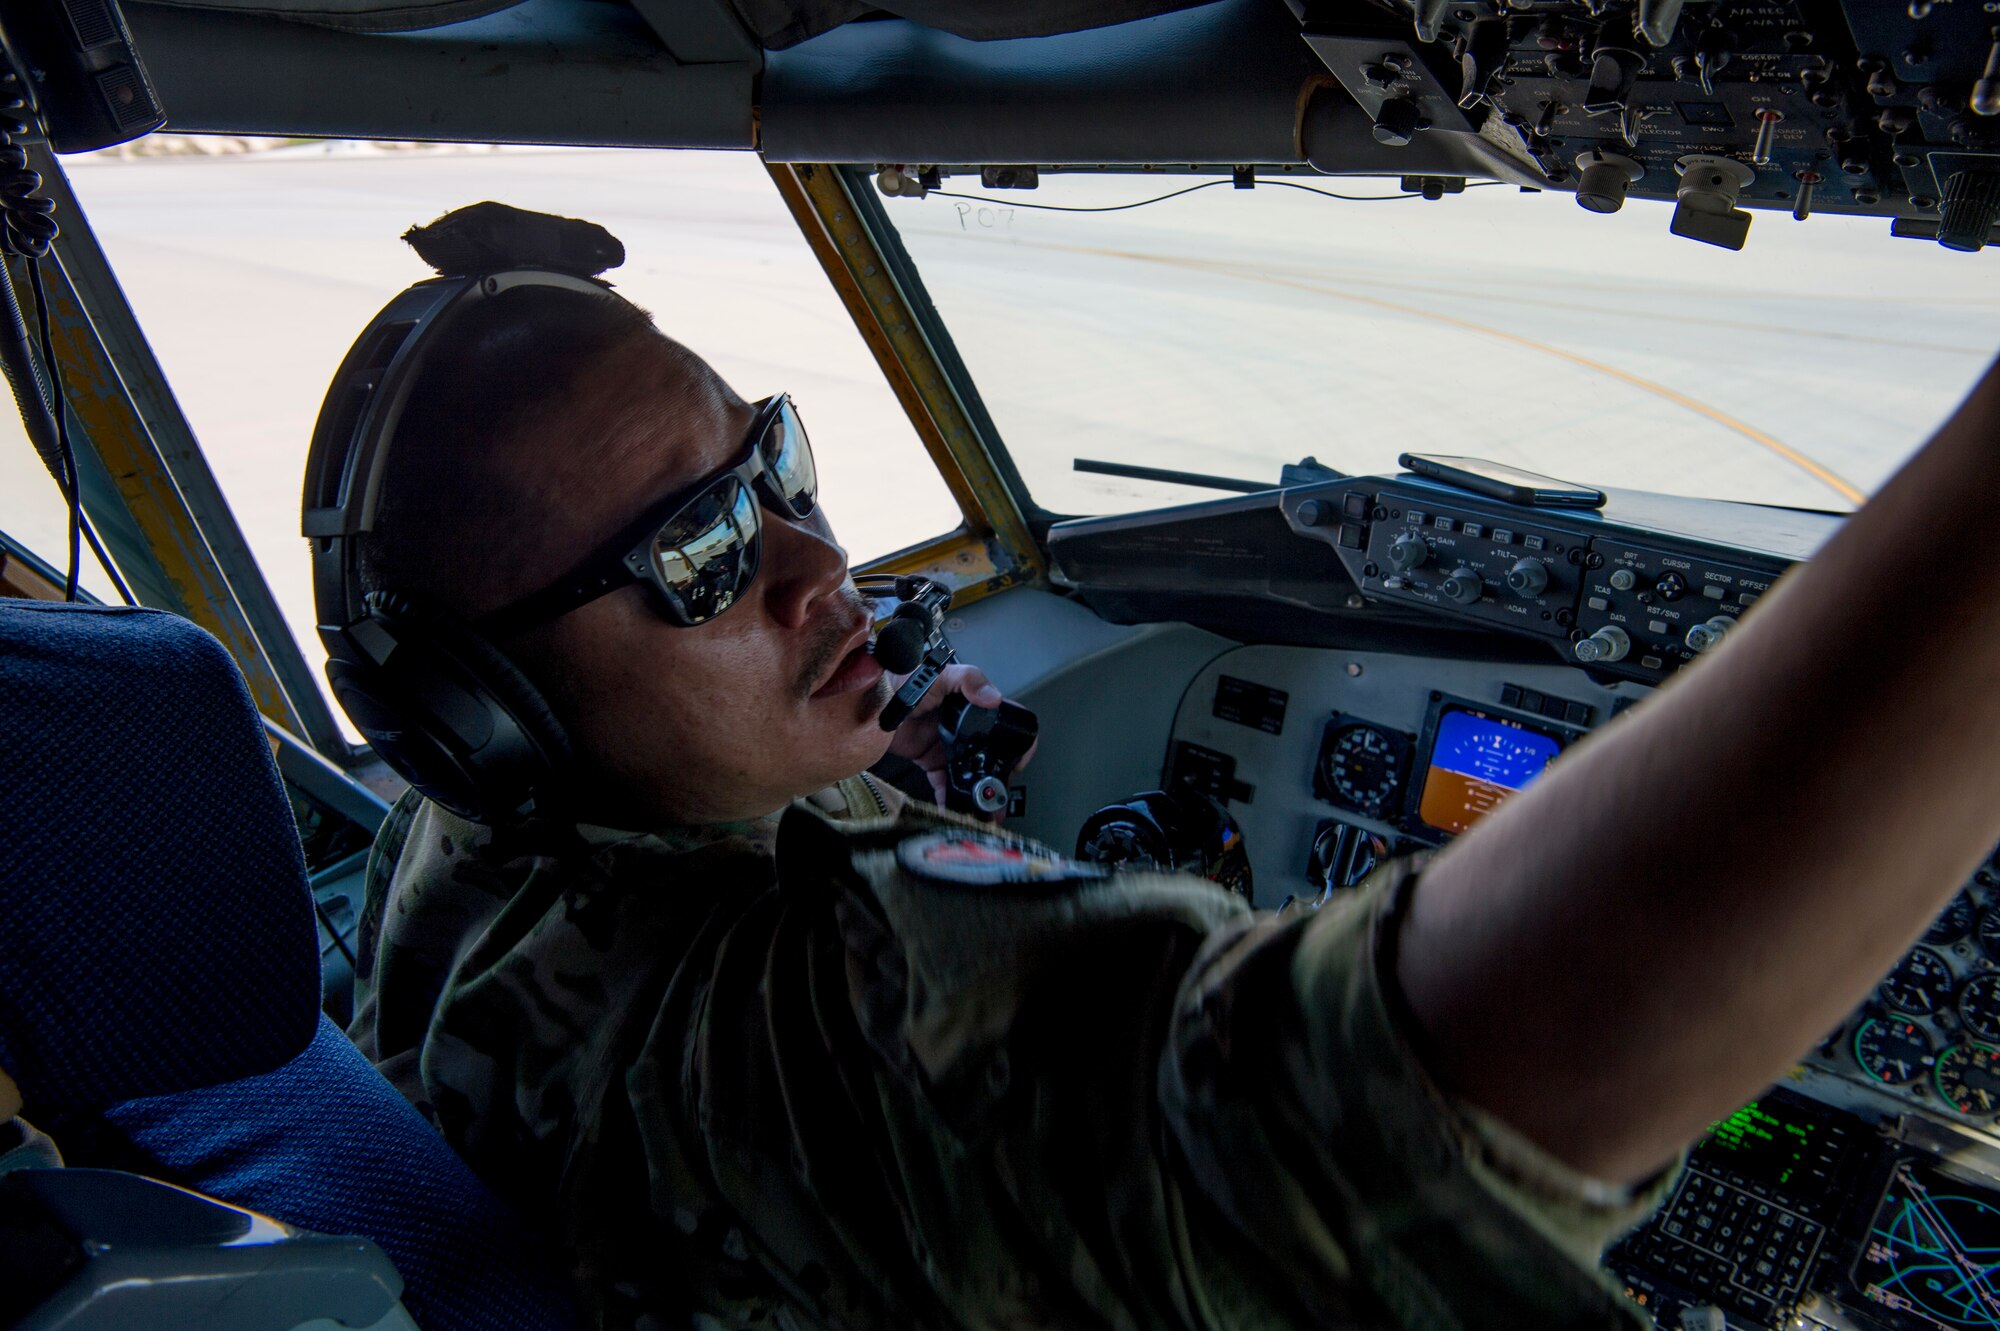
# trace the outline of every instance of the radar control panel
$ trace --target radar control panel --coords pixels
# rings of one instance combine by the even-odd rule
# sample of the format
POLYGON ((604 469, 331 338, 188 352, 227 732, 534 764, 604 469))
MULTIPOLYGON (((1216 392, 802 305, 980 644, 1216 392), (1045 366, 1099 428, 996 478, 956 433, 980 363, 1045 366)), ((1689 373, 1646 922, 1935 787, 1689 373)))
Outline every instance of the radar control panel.
POLYGON ((1622 521, 1615 507, 1604 514, 1538 509, 1485 498, 1413 475, 1390 478, 1355 478, 1285 490, 1279 507, 1295 532, 1330 545, 1366 599, 1433 612, 1546 643, 1551 651, 1597 673, 1654 684, 1718 644, 1791 564, 1805 558, 1835 529, 1832 515, 1791 513, 1787 527, 1758 526, 1761 551, 1730 542, 1743 534, 1716 525, 1711 506, 1679 533, 1645 517, 1622 521))

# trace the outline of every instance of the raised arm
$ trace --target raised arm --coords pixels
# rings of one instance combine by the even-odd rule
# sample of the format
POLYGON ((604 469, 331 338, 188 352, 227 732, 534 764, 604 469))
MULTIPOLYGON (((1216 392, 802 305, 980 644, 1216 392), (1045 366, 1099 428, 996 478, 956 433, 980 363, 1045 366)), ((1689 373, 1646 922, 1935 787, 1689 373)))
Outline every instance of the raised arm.
POLYGON ((1929 444, 1807 566, 1786 577, 1726 645, 1617 725, 1584 745, 1440 855, 1416 889, 1400 941, 1398 975, 1440 1080, 1580 1169, 1607 1180, 1636 1180, 1654 1171, 1707 1125, 1755 1094, 1846 1015, 1940 910, 2000 835, 2000 393, 1998 363, 1929 444))

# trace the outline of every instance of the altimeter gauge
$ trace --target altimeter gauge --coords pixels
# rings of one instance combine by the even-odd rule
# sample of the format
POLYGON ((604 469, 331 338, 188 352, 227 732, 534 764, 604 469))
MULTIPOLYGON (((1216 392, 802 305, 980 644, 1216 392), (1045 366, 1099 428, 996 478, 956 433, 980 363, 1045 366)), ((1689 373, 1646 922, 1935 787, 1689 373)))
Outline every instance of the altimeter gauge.
POLYGON ((1388 818, 1398 806, 1409 774, 1411 745, 1409 736, 1337 715, 1326 727, 1314 776, 1315 793, 1330 802, 1370 817, 1388 818))
POLYGON ((1858 1027, 1853 1038, 1853 1052, 1858 1063, 1871 1078, 1889 1085, 1903 1085, 1915 1081, 1934 1065, 1935 1046, 1923 1027, 1905 1018, 1889 1016, 1869 1018, 1858 1027))
POLYGON ((1989 957, 2000 961, 2000 909, 1990 908, 1980 914, 1975 937, 1979 947, 1989 957))
POLYGON ((1885 1004, 1899 1012, 1915 1015, 1929 1015, 1947 1003, 1954 987, 1954 977, 1942 957, 1927 947, 1917 946, 1909 952, 1878 988, 1878 995, 1885 1004))
POLYGON ((1976 1117, 1990 1117, 2000 1113, 2000 1049, 1977 1043, 1953 1045, 1937 1056, 1933 1077, 1936 1088, 1943 1099, 1961 1114, 1976 1117))
POLYGON ((1958 1012, 1968 1031, 1982 1040, 2000 1044, 2000 972, 1986 972, 1968 981, 1960 992, 1958 1000, 1958 1012))
POLYGON ((1941 946, 1956 942, 1967 934, 1973 924, 1974 906, 1968 894, 1960 891, 1934 921, 1920 940, 1925 944, 1941 946))

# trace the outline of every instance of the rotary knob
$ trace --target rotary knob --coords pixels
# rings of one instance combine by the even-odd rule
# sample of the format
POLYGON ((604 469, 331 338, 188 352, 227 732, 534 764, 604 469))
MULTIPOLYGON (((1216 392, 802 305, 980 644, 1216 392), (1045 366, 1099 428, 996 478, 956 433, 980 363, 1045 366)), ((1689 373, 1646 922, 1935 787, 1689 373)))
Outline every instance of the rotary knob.
POLYGON ((1625 202, 1630 184, 1646 174, 1642 165, 1627 157, 1606 153, 1600 148, 1595 148, 1575 159, 1579 177, 1575 198, 1580 206, 1593 213, 1608 214, 1618 212, 1625 202))
POLYGON ((1622 659, 1630 652, 1631 640, 1625 630, 1615 625, 1606 625, 1589 636, 1577 641, 1573 649, 1576 658, 1583 663, 1611 663, 1622 659))
POLYGON ((1530 558, 1522 558, 1511 568, 1506 576, 1506 582, 1509 589, 1522 598, 1531 599, 1540 595, 1546 588, 1548 581, 1548 568, 1542 561, 1530 558))
POLYGON ((1609 584, 1612 589, 1619 591, 1629 591, 1636 585, 1636 576, 1630 568, 1621 568, 1613 570, 1609 578, 1609 584))
POLYGON ((1429 545, 1419 536, 1413 533, 1404 533, 1393 540, 1389 548, 1388 556, 1391 566, 1402 572, 1408 572, 1420 567, 1425 563, 1430 553, 1429 545))
POLYGON ((1483 590, 1479 574, 1468 567, 1460 566, 1438 583, 1438 592, 1447 599, 1461 605, 1473 605, 1481 599, 1483 590))
POLYGON ((1416 103, 1406 97, 1396 97, 1383 101, 1372 129, 1374 139, 1385 146, 1398 147, 1407 146, 1419 131, 1429 126, 1416 103))

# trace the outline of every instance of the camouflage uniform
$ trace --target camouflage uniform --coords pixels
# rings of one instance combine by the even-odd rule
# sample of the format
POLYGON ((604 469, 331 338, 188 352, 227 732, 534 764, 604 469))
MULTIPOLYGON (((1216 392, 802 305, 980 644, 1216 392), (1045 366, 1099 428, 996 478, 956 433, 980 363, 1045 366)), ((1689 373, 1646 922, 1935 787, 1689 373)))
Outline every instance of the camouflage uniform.
POLYGON ((1498 1123, 1440 1094, 1409 1053, 1384 975, 1407 871, 1389 871, 1315 915, 1259 916, 1204 881, 1162 874, 1104 874, 922 806, 895 812, 872 784, 852 782, 764 821, 641 835, 588 832, 589 854, 564 861, 508 853, 483 829, 409 798, 391 814, 371 870, 355 1038, 486 1178, 562 1243, 597 1323, 606 1327, 940 1328, 1629 1328, 1646 1322, 1594 1269, 1602 1244, 1646 1214, 1665 1182, 1634 1195, 1581 1179, 1498 1123))

